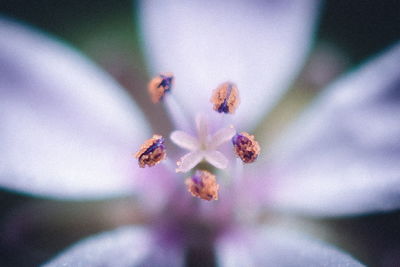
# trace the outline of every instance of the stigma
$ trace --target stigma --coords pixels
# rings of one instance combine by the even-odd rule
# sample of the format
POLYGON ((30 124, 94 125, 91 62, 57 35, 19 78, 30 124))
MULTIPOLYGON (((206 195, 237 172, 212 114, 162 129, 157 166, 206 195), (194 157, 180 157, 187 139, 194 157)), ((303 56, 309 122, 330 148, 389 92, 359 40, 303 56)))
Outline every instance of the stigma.
POLYGON ((250 135, 245 132, 241 132, 243 133, 237 134, 232 138, 232 142, 234 147, 234 151, 237 156, 245 163, 250 163, 254 162, 257 158, 260 152, 260 147, 258 143, 255 139, 254 135, 250 135))
POLYGON ((177 164, 176 172, 188 172, 204 159, 206 161, 215 167, 221 169, 225 169, 228 165, 228 158, 223 153, 218 150, 218 147, 231 140, 236 133, 236 131, 232 126, 221 128, 213 134, 209 134, 209 124, 207 118, 203 114, 199 114, 196 117, 196 125, 197 137, 193 136, 188 133, 181 131, 175 131, 171 133, 170 138, 173 143, 180 147, 190 151, 181 157, 177 164))
POLYGON ((164 143, 164 138, 160 135, 153 135, 150 139, 146 140, 139 150, 135 155, 135 158, 139 159, 138 160, 138 165, 142 168, 147 167, 145 166, 151 167, 157 164, 166 158, 166 151, 164 143))
POLYGON ((236 85, 230 82, 225 82, 217 87, 213 92, 211 99, 211 101, 213 104, 213 109, 218 112, 221 113, 234 113, 238 106, 240 102, 239 94, 238 89, 236 85))
POLYGON ((161 73, 150 81, 148 85, 148 91, 150 95, 151 99, 153 103, 157 103, 164 97, 165 93, 170 91, 172 87, 173 83, 174 77, 172 73, 161 73))
POLYGON ((205 170, 196 170, 195 174, 190 177, 186 179, 186 184, 190 193, 195 197, 201 198, 201 199, 210 201, 218 199, 218 195, 219 185, 217 184, 215 175, 214 175, 209 172, 205 170))

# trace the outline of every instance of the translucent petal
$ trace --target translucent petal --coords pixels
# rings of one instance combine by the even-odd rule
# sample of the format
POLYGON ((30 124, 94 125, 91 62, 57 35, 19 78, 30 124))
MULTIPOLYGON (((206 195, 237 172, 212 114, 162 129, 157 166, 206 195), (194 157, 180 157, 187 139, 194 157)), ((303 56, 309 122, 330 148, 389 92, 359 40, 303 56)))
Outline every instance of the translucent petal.
POLYGON ((221 152, 214 150, 210 151, 206 151, 204 154, 205 159, 211 164, 217 168, 224 169, 228 166, 228 160, 221 152))
POLYGON ((175 170, 178 172, 186 172, 190 170, 198 164, 203 158, 203 152, 201 151, 193 151, 195 152, 191 152, 185 155, 179 160, 177 169, 175 170))
POLYGON ((174 143, 182 148, 187 149, 192 151, 197 149, 200 147, 196 138, 190 135, 185 132, 181 131, 175 131, 171 133, 170 138, 174 143))
POLYGON ((199 141, 201 144, 205 144, 207 143, 209 128, 208 121, 206 117, 202 114, 198 114, 197 116, 196 114, 196 128, 199 140, 199 141))
POLYGON ((309 47, 317 8, 316 1, 311 0, 301 1, 289 0, 281 1, 233 0, 212 1, 197 0, 193 1, 177 0, 166 3, 161 0, 141 0, 141 20, 144 38, 144 46, 150 60, 150 66, 153 74, 164 71, 173 71, 176 78, 176 86, 172 93, 175 94, 184 108, 194 114, 200 110, 213 108, 209 100, 213 89, 223 82, 231 81, 237 84, 240 92, 240 106, 233 117, 236 126, 250 130, 259 120, 277 101, 287 88, 301 66, 309 47))
POLYGON ((238 267, 241 266, 344 266, 348 267, 353 266, 364 266, 350 256, 324 243, 307 238, 287 230, 275 229, 260 229, 250 232, 244 232, 228 235, 217 243, 216 250, 217 260, 220 266, 238 267))
POLYGON ((400 44, 397 44, 388 51, 334 83, 299 120, 273 150, 270 157, 274 159, 273 164, 278 167, 277 174, 277 184, 273 191, 276 207, 321 215, 344 215, 369 212, 395 209, 400 207, 400 122, 400 44))
POLYGON ((232 127, 227 127, 219 130, 212 136, 208 147, 210 148, 208 149, 214 149, 223 144, 231 140, 232 138, 236 133, 235 129, 232 127))
POLYGON ((150 233, 145 229, 137 227, 125 227, 113 231, 107 232, 93 236, 79 242, 66 250, 45 265, 43 267, 60 266, 72 266, 76 267, 93 266, 150 266, 183 266, 183 253, 176 248, 165 246, 162 247, 155 244, 150 233))
POLYGON ((81 198, 110 196, 130 192, 134 189, 134 178, 137 173, 135 169, 136 163, 132 155, 142 142, 150 136, 149 127, 145 122, 142 114, 128 96, 108 75, 101 71, 91 62, 66 44, 26 26, 0 18, 0 119, 1 123, 0 134, 0 185, 10 189, 36 194, 61 198, 81 198))

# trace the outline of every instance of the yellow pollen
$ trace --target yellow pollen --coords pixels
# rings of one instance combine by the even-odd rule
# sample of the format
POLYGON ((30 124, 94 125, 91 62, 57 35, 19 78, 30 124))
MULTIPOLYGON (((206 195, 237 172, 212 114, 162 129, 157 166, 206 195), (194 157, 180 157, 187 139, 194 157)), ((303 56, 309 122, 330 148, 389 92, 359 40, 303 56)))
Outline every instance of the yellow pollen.
POLYGON ((164 138, 160 135, 153 135, 150 139, 146 140, 139 150, 135 155, 135 159, 136 157, 138 159, 138 163, 141 168, 154 166, 166 158, 166 150, 164 144, 164 138))
POLYGON ((257 158, 260 152, 260 147, 258 143, 255 139, 254 135, 250 135, 246 132, 242 132, 242 133, 236 135, 232 138, 232 142, 234 146, 234 151, 237 156, 245 163, 250 163, 254 162, 257 158))
POLYGON ((163 97, 167 91, 171 90, 172 85, 174 77, 172 73, 161 73, 150 81, 148 85, 148 91, 150 95, 151 99, 153 103, 158 103, 163 97))
POLYGON ((216 181, 216 176, 205 170, 197 170, 194 175, 186 179, 185 183, 186 183, 189 192, 195 197, 210 201, 211 200, 218 200, 218 194, 219 186, 216 181))
POLYGON ((238 89, 236 85, 230 82, 225 82, 217 87, 213 92, 211 99, 211 101, 213 104, 213 109, 218 112, 221 113, 234 113, 238 106, 240 102, 239 94, 238 89))

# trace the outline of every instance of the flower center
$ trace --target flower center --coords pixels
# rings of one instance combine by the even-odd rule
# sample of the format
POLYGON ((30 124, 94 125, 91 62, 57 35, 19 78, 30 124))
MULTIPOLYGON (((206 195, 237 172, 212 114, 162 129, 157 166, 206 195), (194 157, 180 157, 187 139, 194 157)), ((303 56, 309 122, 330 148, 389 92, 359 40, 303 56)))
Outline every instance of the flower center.
POLYGON ((231 126, 222 128, 213 134, 209 134, 209 124, 207 119, 202 115, 198 115, 196 118, 196 124, 197 138, 183 131, 176 131, 172 132, 170 137, 173 142, 180 147, 190 151, 179 159, 178 164, 177 172, 188 172, 199 163, 204 160, 213 166, 220 169, 225 169, 228 165, 228 158, 217 149, 222 145, 230 140, 236 133, 235 129, 231 126))
MULTIPOLYGON (((251 163, 256 160, 260 152, 260 147, 254 136, 244 132, 238 134, 232 125, 222 127, 211 134, 209 130, 210 126, 209 119, 202 114, 198 114, 195 120, 196 136, 193 136, 186 132, 181 130, 173 131, 170 136, 171 141, 181 148, 189 151, 177 161, 176 173, 185 173, 195 169, 194 175, 186 179, 186 183, 188 190, 193 196, 208 200, 214 200, 218 199, 218 192, 219 186, 216 182, 216 177, 210 172, 203 170, 196 170, 198 164, 203 161, 218 169, 226 169, 234 156, 235 155, 240 158, 243 163, 251 163), (230 153, 222 153, 219 149, 223 144, 231 142, 233 148, 230 153)), ((230 82, 225 82, 218 86, 213 92, 211 98, 211 102, 215 111, 221 113, 229 115, 234 113, 239 104, 239 92, 237 86, 230 82)), ((159 163, 166 158, 166 149, 164 145, 164 139, 159 135, 154 135, 152 138, 146 141, 135 155, 138 160, 139 167, 153 166, 159 163)), ((174 76, 170 73, 158 75, 150 81, 148 88, 152 101, 156 103, 164 99, 166 93, 170 93, 174 76)), ((167 105, 167 110, 174 116, 179 116, 178 121, 184 113, 182 110, 177 110, 179 105, 167 105)))

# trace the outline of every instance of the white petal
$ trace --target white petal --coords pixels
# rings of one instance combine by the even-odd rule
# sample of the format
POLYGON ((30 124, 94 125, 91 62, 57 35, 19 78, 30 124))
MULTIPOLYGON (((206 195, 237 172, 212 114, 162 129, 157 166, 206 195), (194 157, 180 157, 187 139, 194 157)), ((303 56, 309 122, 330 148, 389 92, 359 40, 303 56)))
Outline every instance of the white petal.
POLYGON ((232 138, 236 133, 235 129, 232 127, 227 127, 219 130, 212 136, 208 147, 210 149, 214 149, 223 144, 231 140, 232 138))
POLYGON ((113 231, 107 232, 93 236, 81 241, 65 251, 51 261, 44 265, 44 267, 59 266, 72 267, 81 267, 90 266, 94 267, 107 266, 116 266, 120 267, 137 266, 183 266, 183 253, 173 248, 166 246, 156 246, 149 231, 138 227, 125 227, 113 231))
POLYGON ((155 0, 146 0, 141 2, 141 19, 146 51, 150 59, 152 72, 171 71, 175 73, 176 85, 173 91, 186 110, 194 113, 204 109, 211 110, 212 106, 210 102, 211 92, 220 84, 228 80, 237 83, 241 99, 240 105, 234 116, 235 125, 250 130, 269 109, 277 102, 299 70, 309 47, 317 8, 316 1, 263 1, 221 0, 217 1, 203 0, 188 1, 182 0, 169 1, 155 0))
POLYGON ((175 131, 171 133, 170 138, 174 143, 182 148, 187 149, 193 151, 199 148, 199 146, 198 142, 196 138, 190 135, 185 132, 181 131, 175 131))
POLYGON ((321 215, 342 215, 395 209, 400 207, 400 92, 400 43, 389 51, 368 63, 360 69, 344 77, 331 86, 291 129, 287 136, 275 148, 275 162, 279 167, 279 177, 277 186, 274 190, 276 206, 321 215))
POLYGON ((197 165, 203 158, 203 152, 199 151, 193 151, 195 152, 191 152, 185 155, 179 160, 177 169, 175 170, 178 172, 187 172, 197 165))
POLYGON ((217 260, 220 266, 238 267, 243 266, 340 266, 344 267, 357 266, 364 266, 350 256, 328 245, 321 242, 309 239, 287 230, 275 229, 259 229, 252 232, 246 232, 238 234, 231 234, 220 240, 216 247, 216 252, 217 260))
POLYGON ((206 118, 203 114, 197 114, 195 119, 196 121, 196 128, 199 140, 199 141, 201 144, 205 144, 207 143, 209 128, 208 122, 206 118))
POLYGON ((208 151, 204 153, 204 156, 207 161, 211 164, 217 168, 224 169, 228 166, 228 160, 221 152, 214 150, 212 151, 208 151))
POLYGON ((0 136, 0 185, 10 189, 48 196, 80 198, 91 197, 100 197, 130 192, 134 189, 135 166, 136 162, 132 155, 142 142, 149 137, 148 126, 145 122, 141 113, 125 92, 109 77, 76 51, 65 44, 30 28, 0 18, 0 119, 1 123, 0 136))

